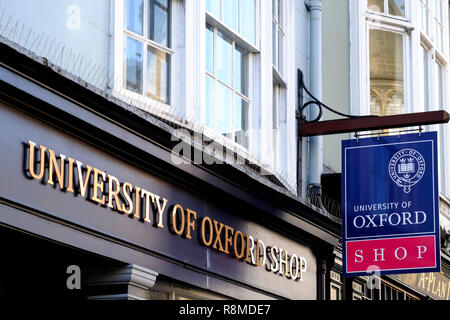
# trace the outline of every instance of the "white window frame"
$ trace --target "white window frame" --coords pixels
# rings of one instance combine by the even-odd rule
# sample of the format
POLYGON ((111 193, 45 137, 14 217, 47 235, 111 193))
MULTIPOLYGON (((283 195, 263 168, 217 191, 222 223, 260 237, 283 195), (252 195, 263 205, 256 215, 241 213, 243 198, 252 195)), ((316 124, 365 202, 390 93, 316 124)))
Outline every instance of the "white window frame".
MULTIPOLYGON (((369 28, 379 28, 385 30, 404 33, 407 38, 404 42, 405 109, 405 113, 432 111, 437 109, 437 76, 435 64, 437 60, 443 67, 444 106, 449 106, 449 96, 448 92, 449 84, 449 50, 448 1, 442 2, 443 7, 442 11, 444 31, 442 49, 437 48, 436 38, 435 34, 436 30, 434 16, 436 0, 430 0, 428 15, 428 35, 420 26, 422 25, 421 16, 422 5, 418 0, 416 8, 409 3, 405 8, 405 18, 376 13, 366 10, 367 0, 349 0, 350 24, 350 78, 350 113, 356 115, 365 115, 370 114, 370 76, 369 53, 369 28), (420 74, 417 61, 422 58, 421 44, 428 50, 428 66, 429 110, 423 110, 423 97, 419 86, 421 82, 419 78, 420 74)), ((450 141, 450 130, 442 126, 435 125, 428 129, 439 131, 440 142, 438 147, 444 154, 444 170, 448 177, 440 177, 445 179, 443 194, 450 199, 450 178, 448 174, 450 170, 450 151, 443 146, 450 141)))
MULTIPOLYGON (((233 86, 231 87, 218 79, 216 75, 212 75, 207 72, 203 62, 202 70, 203 88, 208 75, 214 82, 218 82, 233 91, 233 97, 236 93, 242 98, 249 103, 248 118, 248 134, 247 132, 248 145, 244 146, 236 142, 234 138, 234 132, 232 138, 225 137, 221 138, 224 143, 231 143, 237 152, 241 150, 240 154, 246 153, 246 150, 255 151, 255 141, 258 133, 253 129, 255 125, 255 114, 259 112, 255 110, 255 100, 254 95, 256 82, 258 81, 257 76, 254 71, 256 67, 255 60, 255 55, 260 54, 259 43, 259 23, 258 19, 260 10, 260 1, 255 1, 255 45, 247 40, 237 31, 232 29, 221 21, 222 17, 216 17, 206 10, 206 6, 203 6, 203 14, 205 18, 205 24, 201 26, 203 31, 202 36, 204 37, 207 24, 214 30, 213 42, 215 47, 217 33, 216 29, 233 41, 233 62, 234 60, 234 49, 236 45, 247 51, 248 55, 248 94, 245 96, 236 90, 233 86)), ((204 124, 206 129, 204 134, 209 138, 214 139, 217 133, 214 128, 215 124, 215 106, 212 110, 213 128, 206 127, 206 102, 203 98, 203 106, 200 113, 201 123, 204 124)), ((231 66, 232 70, 232 81, 234 81, 234 66, 231 66)), ((233 123, 234 127, 234 106, 235 102, 233 98, 233 123)), ((215 95, 215 90, 213 90, 212 98, 214 101, 215 95)), ((206 53, 206 43, 202 47, 206 53)), ((205 97, 205 88, 201 94, 205 97)), ((215 61, 212 63, 215 69, 215 61)), ((214 83, 214 88, 217 86, 214 83)))
POLYGON ((405 3, 405 17, 393 16, 382 13, 367 10, 367 0, 349 0, 350 12, 350 59, 358 63, 350 63, 350 99, 351 103, 350 112, 355 115, 370 115, 370 70, 369 33, 370 29, 375 29, 403 34, 404 92, 404 97, 405 113, 412 112, 411 103, 412 99, 411 95, 413 91, 411 84, 412 80, 411 71, 411 33, 414 28, 410 21, 410 6, 405 3))
MULTIPOLYGON (((169 47, 166 47, 146 38, 142 35, 138 35, 126 29, 125 22, 125 0, 111 0, 111 32, 112 36, 110 49, 110 68, 108 89, 112 94, 115 97, 150 113, 176 121, 176 111, 178 111, 180 104, 180 98, 175 94, 178 90, 178 86, 174 80, 179 77, 180 70, 183 63, 183 56, 176 53, 176 49, 183 40, 183 36, 179 35, 180 29, 180 17, 182 9, 179 0, 171 0, 169 27, 169 47), (125 84, 124 57, 125 35, 132 35, 132 38, 137 39, 143 43, 144 51, 143 61, 146 59, 147 43, 151 43, 153 47, 170 54, 170 63, 168 73, 168 103, 146 96, 145 92, 146 70, 144 66, 146 62, 143 63, 143 93, 141 94, 126 89, 125 84)), ((144 8, 143 21, 144 35, 147 23, 147 12, 144 8)))
MULTIPOLYGON (((403 20, 404 21, 408 21, 410 16, 409 13, 409 1, 411 0, 405 0, 405 16, 398 16, 389 14, 389 0, 384 0, 384 12, 379 12, 371 10, 368 7, 367 10, 366 10, 368 14, 373 14, 377 16, 382 17, 393 19, 403 20)), ((368 0, 363 0, 360 2, 364 2, 364 6, 367 1, 368 0)))
MULTIPOLYGON (((215 57, 217 45, 216 41, 219 36, 218 32, 224 33, 216 27, 209 25, 212 29, 213 35, 213 74, 205 70, 205 81, 207 77, 211 78, 213 82, 212 103, 211 118, 212 116, 212 125, 211 129, 216 130, 216 113, 217 113, 215 101, 217 83, 225 87, 232 92, 232 113, 231 117, 232 121, 232 135, 229 139, 238 144, 246 148, 249 148, 250 141, 248 141, 248 145, 246 146, 240 144, 235 141, 235 115, 236 109, 234 96, 237 96, 248 103, 248 112, 247 127, 248 125, 246 136, 248 140, 250 139, 249 135, 249 131, 251 127, 250 123, 253 106, 253 102, 251 98, 251 86, 253 65, 252 64, 251 52, 247 52, 248 75, 247 96, 245 95, 235 88, 235 70, 234 66, 235 60, 235 50, 237 46, 241 47, 237 42, 231 38, 230 39, 232 46, 232 65, 230 66, 231 70, 231 85, 226 83, 217 76, 216 64, 215 57)), ((206 124, 206 115, 204 124, 206 124)), ((206 24, 205 29, 206 31, 206 24)))
MULTIPOLYGON (((273 57, 277 62, 278 66, 275 66, 272 59, 272 62, 274 81, 280 85, 284 87, 286 86, 285 76, 286 72, 286 28, 287 24, 286 19, 286 8, 288 4, 286 1, 280 0, 275 0, 277 4, 280 3, 282 4, 281 11, 282 19, 280 25, 280 18, 278 15, 278 7, 276 10, 276 16, 273 15, 273 0, 272 3, 272 24, 276 24, 276 35, 273 34, 273 28, 271 28, 272 32, 272 38, 275 37, 275 57, 273 57), (281 50, 282 55, 281 60, 279 56, 280 50, 280 45, 278 35, 278 31, 282 33, 283 37, 283 42, 281 43, 282 49, 281 50)), ((272 45, 273 47, 273 40, 272 45)), ((273 49, 272 52, 273 55, 273 49)))

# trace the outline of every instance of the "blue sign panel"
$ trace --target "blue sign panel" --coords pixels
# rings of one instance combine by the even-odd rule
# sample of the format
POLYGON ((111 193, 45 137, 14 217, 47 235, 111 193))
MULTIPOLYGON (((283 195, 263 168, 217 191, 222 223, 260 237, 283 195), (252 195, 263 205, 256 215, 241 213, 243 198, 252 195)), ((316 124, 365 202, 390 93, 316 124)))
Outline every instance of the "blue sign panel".
POLYGON ((437 150, 437 135, 434 131, 428 133, 347 140, 342 142, 342 185, 343 227, 343 252, 347 255, 344 264, 348 267, 343 273, 351 276, 367 274, 364 268, 378 266, 381 273, 426 272, 438 271, 440 267, 439 248, 439 212, 437 150), (408 238, 413 242, 395 248, 396 243, 402 243, 408 238), (365 241, 389 239, 393 241, 375 241, 371 243, 365 241), (425 249, 423 243, 429 244, 425 249), (394 260, 387 261, 388 256, 394 260), (437 252, 431 256, 431 251, 437 252), (426 259, 428 264, 423 264, 426 259))

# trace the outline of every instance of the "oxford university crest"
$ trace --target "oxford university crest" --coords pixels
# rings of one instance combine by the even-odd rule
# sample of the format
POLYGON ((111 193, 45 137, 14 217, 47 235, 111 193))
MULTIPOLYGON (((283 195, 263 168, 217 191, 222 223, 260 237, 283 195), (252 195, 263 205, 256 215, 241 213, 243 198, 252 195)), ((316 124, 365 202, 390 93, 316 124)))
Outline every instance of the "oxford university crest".
POLYGON ((417 150, 411 149, 402 149, 393 155, 389 162, 389 173, 390 177, 394 182, 397 186, 403 188, 403 191, 407 194, 411 192, 411 187, 418 183, 424 175, 425 169, 425 162, 423 157, 417 150))

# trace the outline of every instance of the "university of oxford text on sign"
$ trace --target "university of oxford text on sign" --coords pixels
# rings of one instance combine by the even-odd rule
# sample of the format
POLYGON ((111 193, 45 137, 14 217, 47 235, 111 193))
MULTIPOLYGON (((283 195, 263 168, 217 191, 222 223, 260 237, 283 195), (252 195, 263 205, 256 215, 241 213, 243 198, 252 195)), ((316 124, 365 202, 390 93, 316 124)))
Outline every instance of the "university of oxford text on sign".
POLYGON ((376 271, 382 274, 425 272, 440 272, 439 226, 437 144, 437 135, 434 131, 425 133, 342 141, 342 181, 344 277, 371 274, 376 271))

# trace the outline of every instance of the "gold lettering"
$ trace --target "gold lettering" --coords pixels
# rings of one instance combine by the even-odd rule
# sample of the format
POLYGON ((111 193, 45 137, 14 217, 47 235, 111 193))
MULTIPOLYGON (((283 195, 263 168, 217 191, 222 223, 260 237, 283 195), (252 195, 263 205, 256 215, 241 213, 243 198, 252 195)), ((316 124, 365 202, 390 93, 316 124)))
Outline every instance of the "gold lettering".
POLYGON ((216 234, 215 243, 214 241, 213 247, 214 249, 218 249, 219 251, 224 252, 224 251, 221 240, 221 232, 224 227, 224 224, 220 223, 215 220, 213 220, 215 232, 216 234), (219 248, 217 248, 217 244, 219 244, 219 248))
POLYGON ((213 238, 213 234, 212 229, 213 231, 213 225, 211 220, 209 217, 205 217, 202 219, 201 228, 201 239, 204 245, 209 246, 212 244, 213 238), (206 236, 205 225, 207 222, 209 225, 209 240, 206 240, 206 236))
POLYGON ((135 186, 135 212, 134 216, 136 219, 140 219, 141 218, 140 211, 140 198, 141 200, 140 191, 141 189, 139 187, 135 186))
POLYGON ((115 207, 118 212, 122 212, 122 208, 121 203, 118 196, 120 192, 120 184, 119 180, 115 177, 111 175, 108 174, 108 207, 114 209, 113 201, 115 201, 116 206, 115 207))
POLYGON ((163 221, 163 213, 168 201, 167 199, 163 198, 163 204, 161 208, 160 197, 157 195, 156 194, 154 200, 155 200, 158 213, 158 222, 157 227, 160 228, 164 228, 163 221))
POLYGON ((224 252, 227 254, 229 254, 229 245, 232 246, 233 238, 232 238, 234 231, 234 229, 233 228, 228 226, 229 225, 225 225, 225 248, 224 252))
POLYGON ((441 298, 444 299, 445 299, 446 291, 447 283, 444 282, 446 281, 442 281, 440 282, 441 284, 441 298))
POLYGON ((195 221, 197 217, 197 213, 194 211, 190 209, 186 209, 187 215, 187 227, 186 238, 191 239, 191 230, 195 230, 195 221), (190 218, 193 217, 193 220, 190 218))
POLYGON ((48 149, 49 155, 49 177, 48 182, 50 185, 54 185, 53 176, 53 172, 55 172, 58 180, 58 183, 60 187, 60 189, 64 189, 64 175, 65 159, 65 155, 60 154, 59 159, 60 157, 60 164, 58 169, 58 165, 54 151, 52 149, 48 149))
POLYGON ((79 161, 76 161, 77 166, 77 170, 79 185, 80 193, 83 198, 85 196, 92 169, 94 168, 90 167, 92 166, 86 165, 86 174, 84 179, 83 180, 82 168, 83 164, 79 161))
POLYGON ((281 248, 279 248, 279 256, 280 258, 279 263, 280 265, 279 274, 283 274, 283 270, 282 272, 283 264, 285 269, 284 275, 287 277, 290 277, 289 273, 288 262, 288 251, 285 250, 281 248), (284 253, 284 260, 282 257, 283 251, 284 253))
POLYGON ((144 221, 150 223, 151 223, 150 216, 150 197, 152 202, 154 201, 154 195, 148 191, 142 188, 141 191, 141 197, 145 199, 145 212, 144 221))
POLYGON ((32 142, 33 141, 28 141, 29 145, 29 154, 28 158, 29 162, 28 165, 28 169, 30 174, 33 179, 40 180, 42 179, 44 175, 45 165, 45 153, 47 148, 44 146, 40 145, 40 160, 39 158, 40 165, 40 169, 39 174, 36 174, 35 169, 35 149, 36 143, 32 142))
POLYGON ((182 235, 182 234, 184 230, 185 220, 184 211, 181 205, 178 204, 174 206, 172 213, 172 225, 174 232, 178 235, 182 235), (180 228, 177 227, 177 212, 179 212, 182 214, 180 215, 181 219, 180 228))
POLYGON ((440 292, 441 290, 440 286, 440 282, 438 279, 437 283, 437 287, 436 285, 437 288, 432 288, 435 289, 432 293, 436 295, 436 296, 440 296, 440 292))
POLYGON ((73 184, 73 173, 74 167, 73 165, 75 160, 69 157, 68 158, 68 182, 67 191, 74 193, 73 184))
POLYGON ((435 277, 434 277, 433 273, 429 273, 428 280, 428 284, 427 291, 432 291, 432 290, 434 286, 435 281, 435 277))
POLYGON ((296 254, 292 254, 290 261, 290 272, 291 276, 294 281, 297 279, 299 272, 299 260, 296 254), (294 261, 295 263, 295 270, 294 267, 294 261))
POLYGON ((447 292, 447 300, 450 300, 450 280, 447 284, 447 289, 448 287, 447 292))
POLYGON ((307 270, 307 262, 305 258, 304 257, 300 257, 300 281, 303 281, 303 272, 304 274, 307 270))
POLYGON ((246 238, 246 262, 250 263, 251 264, 255 264, 255 260, 253 251, 254 247, 254 241, 253 237, 246 234, 245 236, 246 238), (251 242, 251 246, 250 247, 249 242, 251 242))
POLYGON ((100 190, 102 194, 104 190, 104 182, 106 179, 106 173, 94 167, 93 169, 94 173, 93 190, 93 194, 91 200, 92 200, 99 203, 103 205, 105 204, 105 196, 103 193, 101 198, 98 197, 98 191, 100 190), (102 177, 101 182, 99 182, 99 175, 102 177))
POLYGON ((234 249, 234 254, 237 259, 242 259, 245 253, 244 251, 245 249, 245 242, 244 236, 241 231, 237 231, 234 235, 233 247, 234 249), (238 250, 238 237, 240 238, 240 242, 241 246, 239 253, 238 250))
POLYGON ((125 214, 132 215, 133 209, 133 203, 130 194, 133 187, 131 183, 127 182, 125 182, 122 187, 122 192, 125 199, 127 203, 127 205, 125 205, 125 202, 122 206, 122 210, 125 214), (129 207, 128 208, 128 209, 125 208, 129 207))
POLYGON ((256 265, 258 266, 262 266, 265 262, 265 245, 262 240, 258 239, 256 239, 256 265), (260 248, 262 245, 262 251, 260 248), (263 259, 261 260, 261 255, 263 259), (262 252, 262 256, 261 254, 262 252))
POLYGON ((271 265, 271 271, 275 273, 278 272, 279 268, 278 257, 277 258, 278 252, 278 247, 274 246, 272 246, 270 251, 271 253, 272 264, 271 265))
POLYGON ((425 274, 423 273, 421 273, 420 276, 418 283, 418 287, 425 289, 426 285, 425 284, 425 274))

